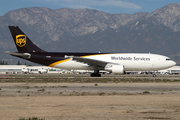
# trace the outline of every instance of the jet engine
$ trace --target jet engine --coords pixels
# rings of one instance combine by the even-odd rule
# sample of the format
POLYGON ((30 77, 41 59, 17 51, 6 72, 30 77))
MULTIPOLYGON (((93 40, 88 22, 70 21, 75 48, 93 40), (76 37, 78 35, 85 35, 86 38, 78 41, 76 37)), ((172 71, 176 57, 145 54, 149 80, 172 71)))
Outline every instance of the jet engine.
POLYGON ((113 73, 118 74, 124 74, 124 66, 122 65, 108 64, 105 66, 105 70, 106 70, 113 73))

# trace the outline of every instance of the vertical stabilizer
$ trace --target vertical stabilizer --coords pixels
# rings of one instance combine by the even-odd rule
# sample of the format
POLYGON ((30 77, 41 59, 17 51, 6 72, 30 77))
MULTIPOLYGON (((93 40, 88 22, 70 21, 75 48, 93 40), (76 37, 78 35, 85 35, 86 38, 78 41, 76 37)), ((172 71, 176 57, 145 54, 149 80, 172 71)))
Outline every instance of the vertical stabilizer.
POLYGON ((19 53, 23 53, 34 52, 47 52, 39 48, 34 44, 32 42, 19 28, 18 26, 9 26, 10 31, 14 40, 16 46, 19 53))

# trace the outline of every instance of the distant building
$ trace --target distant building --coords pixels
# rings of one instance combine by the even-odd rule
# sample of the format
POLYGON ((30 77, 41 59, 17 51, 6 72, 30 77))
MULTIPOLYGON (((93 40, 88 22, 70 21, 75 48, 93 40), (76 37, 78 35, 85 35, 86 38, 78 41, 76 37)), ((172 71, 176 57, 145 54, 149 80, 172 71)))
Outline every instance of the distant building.
POLYGON ((44 73, 61 73, 59 72, 64 70, 49 67, 45 66, 34 66, 18 65, 0 65, 0 74, 19 74, 23 73, 27 74, 25 73, 34 74, 41 73, 39 74, 44 73))
POLYGON ((162 74, 180 74, 180 66, 173 66, 173 67, 166 69, 157 71, 160 72, 162 74))
POLYGON ((6 74, 10 73, 13 74, 22 73, 22 69, 27 67, 25 66, 27 65, 0 65, 0 74, 6 74))
MULTIPOLYGON (((68 74, 89 74, 93 72, 94 71, 84 70, 66 70, 60 69, 44 66, 34 66, 18 65, 0 65, 0 74, 23 74, 21 73, 28 74, 26 73, 30 74, 34 74, 51 73, 68 74)), ((156 71, 159 72, 161 74, 180 74, 180 66, 174 66, 172 67, 167 69, 156 71)), ((132 72, 133 71, 129 72, 129 74, 132 73, 140 74, 140 73, 136 71, 132 72)), ((104 73, 108 73, 109 72, 103 71, 100 72, 104 73)), ((128 72, 127 70, 126 72, 128 72)), ((142 71, 141 73, 143 73, 142 71)))

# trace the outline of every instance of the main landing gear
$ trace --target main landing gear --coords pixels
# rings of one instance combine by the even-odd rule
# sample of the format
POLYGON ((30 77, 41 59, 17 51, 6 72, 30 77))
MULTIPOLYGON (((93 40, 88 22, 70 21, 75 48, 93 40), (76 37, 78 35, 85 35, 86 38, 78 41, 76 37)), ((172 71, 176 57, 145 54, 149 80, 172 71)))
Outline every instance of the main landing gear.
POLYGON ((101 74, 99 74, 99 70, 94 70, 94 73, 91 74, 91 77, 101 77, 101 74))

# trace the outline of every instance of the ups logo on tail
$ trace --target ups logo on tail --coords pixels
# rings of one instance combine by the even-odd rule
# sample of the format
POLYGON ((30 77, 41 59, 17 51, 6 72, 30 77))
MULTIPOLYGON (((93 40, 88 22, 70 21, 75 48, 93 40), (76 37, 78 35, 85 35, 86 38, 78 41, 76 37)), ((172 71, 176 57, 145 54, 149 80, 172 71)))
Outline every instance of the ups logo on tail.
POLYGON ((16 45, 19 45, 17 46, 22 47, 26 45, 26 35, 17 35, 16 38, 16 45))

